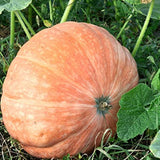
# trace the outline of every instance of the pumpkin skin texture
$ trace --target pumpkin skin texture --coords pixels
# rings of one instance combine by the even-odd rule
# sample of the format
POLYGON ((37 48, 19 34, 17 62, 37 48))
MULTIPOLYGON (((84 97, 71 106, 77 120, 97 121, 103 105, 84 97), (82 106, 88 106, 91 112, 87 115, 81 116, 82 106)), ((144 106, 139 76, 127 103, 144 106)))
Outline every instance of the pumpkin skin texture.
POLYGON ((138 82, 138 76, 136 63, 127 49, 120 44, 109 32, 102 28, 91 24, 72 22, 65 22, 54 26, 48 29, 44 29, 31 38, 27 43, 22 46, 17 55, 10 65, 6 78, 3 85, 3 92, 1 100, 1 105, 4 124, 12 137, 18 140, 24 149, 30 154, 36 157, 43 158, 60 158, 68 154, 75 155, 80 152, 90 153, 94 148, 100 144, 102 135, 107 128, 111 129, 113 136, 116 132, 117 113, 119 108, 119 101, 122 95, 135 86, 138 82))

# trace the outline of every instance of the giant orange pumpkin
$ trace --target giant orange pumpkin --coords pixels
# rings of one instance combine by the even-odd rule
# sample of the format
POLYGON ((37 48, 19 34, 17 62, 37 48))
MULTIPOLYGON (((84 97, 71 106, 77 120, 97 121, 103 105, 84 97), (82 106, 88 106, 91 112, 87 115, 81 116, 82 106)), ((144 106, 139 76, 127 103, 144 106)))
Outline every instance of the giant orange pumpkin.
POLYGON ((74 155, 80 152, 89 152, 93 150, 95 146, 100 144, 102 135, 106 129, 110 128, 113 134, 116 132, 117 112, 119 108, 119 101, 122 95, 136 85, 138 81, 138 76, 136 64, 128 50, 122 46, 112 35, 102 28, 91 24, 71 22, 66 22, 61 24, 56 25, 49 29, 45 29, 34 36, 21 48, 16 57, 10 65, 3 87, 2 103, 1 104, 4 123, 11 136, 19 141, 25 150, 33 156, 47 158, 54 158, 61 157, 67 154, 74 155))

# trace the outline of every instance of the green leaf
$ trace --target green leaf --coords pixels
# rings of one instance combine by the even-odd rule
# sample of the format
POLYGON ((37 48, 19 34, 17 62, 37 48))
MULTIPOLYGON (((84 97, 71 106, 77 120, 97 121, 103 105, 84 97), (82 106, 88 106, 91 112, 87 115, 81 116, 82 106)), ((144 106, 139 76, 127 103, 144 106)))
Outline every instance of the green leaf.
MULTIPOLYGON (((151 0, 142 0, 144 1, 140 0, 123 0, 126 2, 132 5, 134 5, 133 7, 140 13, 146 16, 148 12, 151 0)), ((155 19, 160 20, 160 0, 155 0, 154 5, 154 7, 152 13, 151 18, 155 19)))
POLYGON ((151 87, 155 90, 156 90, 160 91, 160 68, 155 75, 151 83, 151 87))
POLYGON ((160 158, 160 131, 158 131, 153 141, 152 141, 150 146, 149 147, 150 151, 152 152, 155 157, 160 158))
POLYGON ((151 123, 148 115, 148 111, 150 107, 148 107, 153 99, 154 99, 153 92, 147 85, 143 84, 140 84, 122 96, 120 101, 120 105, 121 107, 118 113, 117 133, 119 138, 125 141, 134 137, 138 135, 143 133, 148 127, 148 124, 151 123))
POLYGON ((150 124, 149 122, 148 124, 148 128, 151 129, 158 129, 158 128, 160 124, 160 96, 158 97, 157 97, 151 102, 150 109, 148 111, 148 116, 150 124))
POLYGON ((156 65, 155 61, 153 56, 148 56, 147 58, 149 61, 155 65, 156 65))
MULTIPOLYGON (((152 13, 151 18, 155 19, 160 20, 160 0, 155 0, 154 5, 154 7, 152 13)), ((136 6, 136 8, 141 14, 146 15, 147 15, 149 9, 150 3, 146 3, 148 4, 141 4, 136 6)))
POLYGON ((140 4, 141 2, 141 0, 123 0, 131 4, 140 4))
POLYGON ((52 22, 49 20, 43 20, 44 25, 47 27, 51 27, 52 26, 52 22))
POLYGON ((1 0, 0 3, 0 15, 4 9, 8 11, 9 12, 17 10, 21 10, 26 8, 32 1, 33 0, 1 0))

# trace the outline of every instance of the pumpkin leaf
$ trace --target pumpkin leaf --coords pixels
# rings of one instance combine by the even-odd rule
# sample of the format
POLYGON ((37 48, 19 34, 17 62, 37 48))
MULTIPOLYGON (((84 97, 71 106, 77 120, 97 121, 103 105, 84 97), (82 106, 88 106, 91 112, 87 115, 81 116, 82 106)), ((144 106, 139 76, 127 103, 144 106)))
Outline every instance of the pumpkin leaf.
POLYGON ((149 147, 150 151, 152 152, 155 157, 160 158, 160 130, 159 130, 156 135, 152 142, 151 141, 151 145, 149 147))
MULTIPOLYGON (((155 0, 154 5, 154 7, 152 13, 151 18, 155 19, 160 20, 160 0, 155 0)), ((147 15, 149 9, 150 3, 145 3, 147 4, 140 4, 136 6, 136 8, 138 11, 139 12, 144 15, 147 15)))
POLYGON ((122 0, 128 3, 136 5, 139 4, 147 4, 151 2, 151 0, 122 0))
POLYGON ((150 109, 148 111, 148 115, 150 122, 149 124, 148 122, 148 128, 151 129, 158 129, 158 128, 160 124, 160 96, 158 97, 157 97, 151 102, 150 109))
POLYGON ((129 140, 129 139, 133 138, 138 135, 143 133, 148 127, 148 126, 152 126, 152 121, 148 115, 148 109, 149 111, 151 107, 150 106, 151 103, 154 98, 152 89, 150 89, 147 85, 143 84, 140 84, 122 96, 120 101, 120 105, 121 107, 118 113, 117 133, 119 138, 125 141, 129 140))
POLYGON ((127 3, 134 4, 140 4, 141 2, 141 0, 123 0, 126 1, 127 3))
POLYGON ((4 9, 8 11, 9 12, 17 10, 21 10, 26 8, 32 1, 33 0, 1 0, 0 3, 0 15, 4 9))
POLYGON ((160 91, 160 68, 155 75, 151 83, 151 87, 155 90, 156 90, 160 91))
MULTIPOLYGON (((136 10, 137 11, 141 14, 145 15, 146 16, 148 12, 151 0, 123 0, 126 2, 132 5, 133 5, 133 6, 136 10)), ((154 7, 152 13, 151 18, 159 20, 160 18, 160 0, 155 0, 154 5, 154 7)))

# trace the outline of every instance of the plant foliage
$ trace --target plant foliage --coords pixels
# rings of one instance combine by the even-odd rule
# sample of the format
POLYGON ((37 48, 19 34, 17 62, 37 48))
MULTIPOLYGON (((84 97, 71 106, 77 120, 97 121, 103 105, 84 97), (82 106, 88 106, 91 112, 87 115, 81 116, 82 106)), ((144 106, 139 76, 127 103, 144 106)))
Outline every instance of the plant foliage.
POLYGON ((160 91, 159 87, 160 79, 160 70, 158 70, 158 71, 154 77, 151 84, 153 89, 149 88, 146 84, 140 84, 133 89, 128 92, 121 97, 120 104, 121 107, 118 113, 117 133, 120 139, 126 141, 137 136, 138 135, 143 133, 147 128, 152 130, 157 129, 160 125, 160 108, 159 110, 160 104, 160 97, 159 93, 155 92, 158 90, 160 91))
POLYGON ((26 8, 32 1, 33 0, 1 0, 0 3, 0 15, 4 9, 8 11, 9 12, 17 10, 21 10, 26 8))
POLYGON ((150 149, 152 153, 153 153, 155 157, 160 158, 160 131, 158 131, 155 137, 150 146, 150 149))

